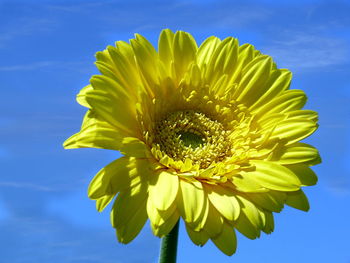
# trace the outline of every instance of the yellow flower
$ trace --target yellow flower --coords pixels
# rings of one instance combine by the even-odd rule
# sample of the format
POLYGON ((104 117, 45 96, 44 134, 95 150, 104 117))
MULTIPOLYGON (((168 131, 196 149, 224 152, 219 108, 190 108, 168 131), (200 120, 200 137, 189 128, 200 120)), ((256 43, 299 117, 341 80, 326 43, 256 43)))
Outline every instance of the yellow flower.
POLYGON ((230 255, 236 251, 236 230, 252 239, 259 237, 261 232, 271 233, 274 227, 273 212, 280 212, 285 204, 304 211, 309 210, 309 203, 300 187, 314 185, 318 179, 310 167, 320 162, 318 151, 310 145, 298 142, 317 130, 317 112, 302 109, 307 99, 303 91, 289 89, 292 73, 285 69, 278 69, 270 56, 262 54, 249 44, 239 45, 237 39, 231 37, 221 40, 213 36, 206 39, 199 47, 189 33, 179 31, 175 34, 169 30, 163 30, 159 38, 158 51, 142 36, 138 35, 128 43, 121 41, 96 54, 96 64, 101 74, 92 77, 89 85, 82 89, 76 98, 79 103, 88 108, 80 132, 69 138, 64 144, 66 149, 89 147, 110 149, 120 151, 124 156, 101 169, 91 182, 88 192, 90 198, 96 200, 97 211, 102 211, 116 196, 111 213, 111 221, 120 242, 127 243, 134 239, 149 218, 154 235, 161 237, 169 233, 180 217, 184 220, 189 237, 195 244, 203 246, 210 238, 223 253, 230 255))

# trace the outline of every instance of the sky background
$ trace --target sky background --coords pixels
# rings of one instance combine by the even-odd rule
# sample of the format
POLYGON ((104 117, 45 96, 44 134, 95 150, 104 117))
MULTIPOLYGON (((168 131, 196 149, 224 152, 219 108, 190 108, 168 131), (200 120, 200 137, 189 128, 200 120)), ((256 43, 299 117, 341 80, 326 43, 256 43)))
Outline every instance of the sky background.
POLYGON ((129 40, 136 33, 141 33, 156 45, 160 29, 184 30, 193 34, 199 44, 212 34, 222 38, 229 36, 237 37, 241 43, 251 43, 259 50, 272 56, 280 68, 289 68, 294 74, 292 88, 303 89, 309 98, 306 108, 318 111, 320 115, 320 128, 308 141, 319 149, 324 162, 314 168, 320 178, 317 185, 305 189, 312 208, 308 213, 286 207, 281 214, 275 214, 275 232, 252 241, 238 234, 238 252, 230 258, 226 256, 209 241, 203 248, 197 247, 190 241, 182 224, 180 229, 178 262, 277 262, 326 262, 349 263, 350 209, 350 143, 349 134, 350 122, 350 1, 283 0, 201 1, 17 1, 0 1, 0 197, 0 263, 120 263, 157 262, 160 239, 152 235, 149 223, 133 242, 127 245, 118 244, 109 220, 109 207, 101 214, 95 211, 95 204, 86 195, 88 183, 99 169, 120 156, 118 152, 93 149, 63 150, 62 144, 65 139, 79 130, 85 110, 75 102, 75 95, 97 71, 94 65, 94 54, 117 40, 129 40))

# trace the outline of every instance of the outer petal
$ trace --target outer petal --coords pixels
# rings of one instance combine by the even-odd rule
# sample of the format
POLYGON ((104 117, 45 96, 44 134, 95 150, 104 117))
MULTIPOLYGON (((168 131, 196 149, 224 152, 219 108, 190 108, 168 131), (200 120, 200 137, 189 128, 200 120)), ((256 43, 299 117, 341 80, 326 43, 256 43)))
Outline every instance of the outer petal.
POLYGON ((224 216, 227 220, 232 221, 236 220, 238 217, 241 209, 239 204, 232 190, 226 189, 225 188, 218 185, 214 186, 209 185, 205 187, 205 189, 208 195, 209 199, 211 203, 220 213, 220 214, 224 216))
POLYGON ((247 237, 251 239, 256 239, 254 238, 260 237, 260 231, 263 227, 263 221, 260 214, 258 209, 251 202, 246 199, 242 197, 238 198, 242 204, 242 210, 238 219, 235 223, 235 228, 241 233, 247 237))
POLYGON ((120 152, 125 155, 127 156, 141 158, 147 158, 151 156, 150 151, 148 147, 145 143, 138 139, 134 137, 124 137, 122 141, 122 145, 120 148, 120 152))
POLYGON ((146 207, 147 193, 144 191, 136 195, 132 196, 127 192, 123 192, 119 194, 115 202, 111 212, 111 221, 112 225, 116 228, 119 242, 124 243, 128 243, 136 237, 143 227, 148 218, 147 216, 146 207))
POLYGON ((318 150, 310 145, 303 143, 296 143, 291 145, 283 147, 279 149, 274 150, 273 155, 270 161, 274 161, 278 163, 283 165, 290 164, 305 163, 303 164, 314 165, 320 163, 321 161, 318 151, 318 150))
POLYGON ((146 207, 148 195, 148 182, 144 182, 124 190, 120 192, 115 201, 111 213, 111 221, 112 225, 117 231, 118 240, 123 243, 127 243, 134 239, 140 231, 144 225, 148 218, 147 213, 146 207))
POLYGON ((119 150, 121 146, 122 137, 120 133, 111 125, 93 112, 89 110, 85 115, 81 129, 77 134, 75 134, 66 140, 63 145, 65 149, 82 148, 101 148, 106 149, 119 150))
POLYGON ((265 192, 270 191, 255 179, 254 177, 248 176, 250 174, 246 173, 241 174, 243 175, 237 175, 232 178, 233 183, 236 189, 241 192, 245 192, 249 193, 251 192, 255 193, 260 192, 265 192))
POLYGON ((193 243, 197 245, 201 246, 205 245, 209 238, 208 234, 203 230, 197 231, 193 230, 187 223, 186 225, 186 229, 189 236, 193 243))
POLYGON ((169 173, 165 171, 159 171, 158 173, 152 176, 154 180, 151 180, 149 187, 149 198, 156 208, 160 210, 168 210, 173 203, 176 199, 178 192, 179 180, 178 176, 169 173))
POLYGON ((152 168, 148 161, 146 160, 124 157, 116 160, 100 170, 93 179, 89 185, 88 194, 91 199, 98 199, 106 195, 114 195, 120 191, 126 189, 134 189, 141 184, 146 184, 148 179, 149 174, 152 172, 152 168))
POLYGON ((265 225, 263 229, 262 230, 267 234, 269 234, 273 232, 274 228, 274 221, 273 214, 271 212, 265 211, 264 210, 265 218, 265 225))
POLYGON ((153 232, 156 236, 163 237, 169 233, 174 227, 175 225, 179 220, 180 216, 178 212, 176 211, 174 211, 172 215, 162 224, 160 225, 156 225, 152 227, 153 232))
POLYGON ((185 221, 195 230, 200 230, 204 226, 208 212, 208 201, 206 197, 201 183, 197 182, 191 182, 181 179, 179 185, 180 189, 179 194, 177 199, 177 203, 180 214, 185 221))
POLYGON ((109 65, 113 66, 113 73, 114 77, 120 85, 120 87, 124 89, 124 91, 128 93, 127 95, 136 98, 137 96, 137 90, 141 84, 141 80, 138 71, 137 65, 136 65, 134 53, 132 47, 128 43, 121 41, 116 41, 116 47, 109 46, 107 49, 108 52, 112 61, 109 65))
POLYGON ((299 190, 300 186, 300 182, 295 174, 289 169, 285 167, 272 162, 263 161, 257 160, 252 160, 251 162, 256 168, 256 170, 250 172, 242 173, 244 178, 248 177, 265 187, 273 190, 282 191, 295 191, 299 190))
POLYGON ((119 131, 127 135, 135 137, 139 137, 139 125, 136 119, 136 114, 135 103, 129 100, 122 92, 118 92, 117 89, 118 83, 117 83, 111 79, 104 76, 94 76, 91 80, 91 84, 94 89, 85 94, 85 99, 89 104, 92 109, 103 119, 113 126, 119 131))
MULTIPOLYGON (((174 34, 170 29, 166 29, 161 32, 158 43, 158 47, 159 57, 160 59, 164 64, 169 74, 170 72, 171 74, 171 69, 170 69, 172 61, 173 61, 173 48, 174 34)), ((170 73, 169 76, 171 76, 170 73)))
POLYGON ((210 238, 214 238, 218 236, 222 231, 224 220, 222 216, 213 205, 209 202, 209 207, 208 216, 204 227, 204 231, 208 234, 210 238))
POLYGON ((98 212, 102 212, 108 204, 112 201, 115 196, 114 194, 110 195, 106 195, 96 200, 96 209, 98 212))
POLYGON ((258 230, 262 229, 264 224, 263 219, 264 219, 261 214, 260 211, 257 206, 247 199, 241 196, 237 196, 237 197, 240 202, 242 207, 242 211, 241 211, 247 218, 254 227, 254 228, 258 230))
POLYGON ((287 166, 298 178, 300 182, 301 186, 309 186, 314 185, 317 183, 317 179, 318 180, 316 175, 311 168, 308 167, 308 165, 302 164, 297 164, 293 165, 289 165, 287 166))
POLYGON ((205 70, 206 66, 204 65, 208 64, 212 56, 212 55, 217 48, 221 41, 220 40, 220 39, 214 36, 210 36, 212 37, 207 38, 200 46, 198 49, 197 56, 197 62, 199 66, 200 66, 202 70, 205 70))
POLYGON ((253 105, 250 106, 250 110, 258 109, 260 107, 267 104, 268 103, 274 98, 281 93, 289 88, 292 76, 292 74, 289 70, 283 69, 273 70, 269 79, 263 89, 261 89, 260 95, 253 105))
POLYGON ((235 253, 237 246, 237 241, 235 232, 233 227, 227 223, 226 222, 223 224, 223 228, 220 235, 215 238, 212 238, 213 243, 224 253, 229 256, 235 253))
POLYGON ((176 76, 178 82, 182 79, 185 73, 189 68, 190 64, 195 61, 197 49, 197 45, 196 42, 193 37, 189 34, 185 32, 181 31, 177 31, 174 37, 173 48, 174 64, 176 76))
POLYGON ((83 88, 82 88, 78 94, 76 99, 79 104, 85 107, 90 108, 90 106, 86 100, 85 98, 85 94, 92 90, 93 89, 91 85, 90 84, 88 85, 83 88))
MULTIPOLYGON (((220 42, 217 46, 215 50, 212 54, 208 62, 205 73, 205 77, 210 87, 213 87, 216 82, 224 75, 231 76, 235 70, 235 65, 237 60, 238 48, 238 43, 237 39, 230 37, 220 42)), ((212 91, 215 92, 217 91, 212 91)))
POLYGON ((256 114, 256 119, 264 120, 262 119, 267 118, 273 114, 278 113, 283 113, 295 110, 301 109, 305 104, 307 99, 305 93, 300 90, 287 90, 281 94, 265 104, 265 105, 256 108, 252 110, 252 114, 256 114))
POLYGON ((261 56, 261 57, 254 59, 258 62, 252 61, 252 65, 244 74, 234 95, 237 100, 241 102, 247 106, 249 106, 255 102, 262 95, 266 89, 271 88, 266 85, 267 80, 270 76, 272 68, 272 61, 271 57, 267 56, 261 56))
POLYGON ((287 197, 286 204, 294 208, 304 211, 308 211, 310 208, 310 206, 307 198, 301 189, 300 191, 288 193, 287 197))
POLYGON ((283 140, 287 141, 286 145, 289 145, 299 141, 307 137, 313 133, 317 129, 318 125, 313 121, 308 120, 304 119, 288 119, 278 123, 273 131, 270 136, 270 140, 278 139, 279 140, 283 140))
POLYGON ((268 191, 270 192, 262 193, 249 193, 247 196, 248 199, 252 201, 252 202, 269 211, 275 212, 279 212, 283 209, 285 201, 286 201, 287 197, 286 193, 274 191, 268 191))
POLYGON ((242 77, 242 71, 247 65, 251 61, 256 57, 254 46, 253 46, 249 44, 242 44, 244 45, 238 47, 238 56, 236 65, 230 81, 229 84, 235 83, 239 83, 242 77))
POLYGON ((177 210, 175 205, 174 205, 166 211, 161 211, 156 208, 153 204, 150 198, 148 198, 147 203, 147 213, 150 220, 153 233, 157 236, 162 237, 168 234, 173 228, 179 219, 180 216, 177 210))
POLYGON ((140 75, 145 88, 148 92, 151 99, 155 96, 153 88, 159 85, 158 72, 158 55, 156 51, 150 42, 145 38, 139 34, 135 34, 136 39, 130 40, 135 56, 139 70, 139 75, 140 75))

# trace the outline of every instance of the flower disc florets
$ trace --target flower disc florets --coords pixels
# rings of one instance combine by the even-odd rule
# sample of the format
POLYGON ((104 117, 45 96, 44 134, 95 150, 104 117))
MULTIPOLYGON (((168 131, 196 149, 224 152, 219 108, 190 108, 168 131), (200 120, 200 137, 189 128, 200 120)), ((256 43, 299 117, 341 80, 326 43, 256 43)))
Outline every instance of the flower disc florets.
POLYGON ((155 134, 155 141, 163 152, 176 161, 180 160, 184 162, 188 158, 194 165, 198 164, 200 168, 206 168, 211 164, 223 161, 225 157, 230 155, 230 142, 227 137, 228 133, 222 124, 209 118, 202 113, 188 110, 189 111, 179 111, 172 113, 157 123, 155 134))

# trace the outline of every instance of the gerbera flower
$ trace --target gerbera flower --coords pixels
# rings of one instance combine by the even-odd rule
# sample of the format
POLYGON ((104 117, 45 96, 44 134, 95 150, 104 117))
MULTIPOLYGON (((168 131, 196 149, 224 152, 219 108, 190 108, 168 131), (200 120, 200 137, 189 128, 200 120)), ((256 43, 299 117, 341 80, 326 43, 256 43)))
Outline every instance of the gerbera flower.
POLYGON ((88 192, 90 198, 96 200, 97 210, 102 211, 116 196, 111 213, 111 221, 120 242, 127 243, 134 239, 149 218, 154 235, 164 237, 182 217, 189 236, 194 243, 203 246, 210 238, 223 253, 230 255, 236 251, 236 230, 252 240, 259 237, 261 232, 270 233, 274 230, 273 212, 280 212, 285 204, 304 211, 309 210, 309 203, 300 187, 314 185, 318 179, 310 167, 320 162, 318 151, 310 145, 298 142, 317 130, 317 112, 302 109, 307 99, 303 91, 289 89, 292 73, 285 69, 278 69, 270 56, 262 54, 249 44, 239 45, 238 40, 231 37, 221 40, 216 37, 209 37, 198 47, 190 33, 179 31, 175 34, 169 30, 164 30, 160 33, 158 51, 142 36, 138 35, 128 43, 121 41, 96 54, 96 64, 101 74, 92 77, 89 85, 82 89, 76 98, 79 103, 88 108, 80 132, 69 138, 64 144, 66 149, 89 147, 119 150, 124 156, 101 169, 91 182, 88 192))

